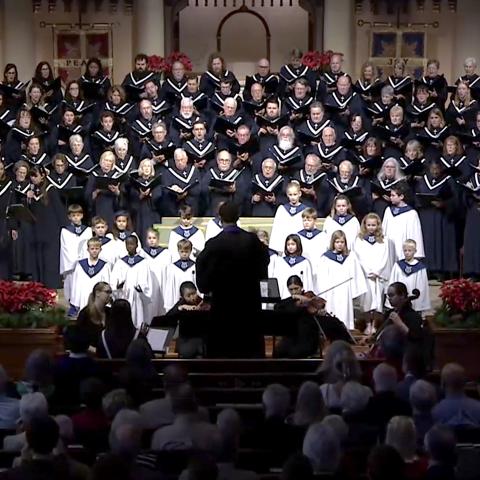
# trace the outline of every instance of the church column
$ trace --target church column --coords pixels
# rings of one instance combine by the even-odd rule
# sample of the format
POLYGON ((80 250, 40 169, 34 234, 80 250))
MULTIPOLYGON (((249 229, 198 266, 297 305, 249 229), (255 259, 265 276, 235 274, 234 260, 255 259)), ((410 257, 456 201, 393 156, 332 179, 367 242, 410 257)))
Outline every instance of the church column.
POLYGON ((355 64, 354 27, 354 9, 353 0, 324 0, 323 46, 324 50, 331 50, 343 53, 344 57, 344 65, 343 70, 351 74, 355 64))
POLYGON ((33 10, 31 0, 4 0, 2 43, 3 41, 3 60, 2 65, 9 63, 16 63, 19 73, 19 80, 24 81, 32 77, 36 62, 35 55, 35 34, 33 10))
POLYGON ((480 59, 478 53, 478 46, 480 42, 480 30, 478 27, 478 1, 474 0, 459 0, 457 6, 457 12, 455 16, 455 46, 454 50, 456 54, 453 59, 452 63, 453 69, 451 76, 452 81, 464 74, 463 64, 466 57, 476 57, 477 62, 480 66, 480 59))
POLYGON ((136 41, 135 43, 136 49, 134 53, 144 53, 148 55, 155 55, 165 56, 165 23, 164 0, 136 0, 135 5, 135 13, 136 41))

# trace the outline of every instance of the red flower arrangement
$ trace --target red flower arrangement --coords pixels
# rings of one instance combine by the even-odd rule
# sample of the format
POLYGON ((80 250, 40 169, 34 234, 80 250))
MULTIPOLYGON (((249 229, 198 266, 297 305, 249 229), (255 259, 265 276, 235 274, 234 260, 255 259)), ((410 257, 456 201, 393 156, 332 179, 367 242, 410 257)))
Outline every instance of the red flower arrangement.
POLYGON ((0 327, 41 327, 61 324, 65 323, 65 311, 61 308, 57 307, 57 294, 55 290, 47 288, 42 283, 30 282, 21 283, 4 281, 0 281, 0 327))
POLYGON ((152 56, 148 56, 148 69, 152 71, 158 72, 162 72, 164 71, 166 67, 166 63, 164 58, 160 56, 156 55, 150 55, 152 56))
POLYGON ((324 71, 328 69, 330 63, 331 57, 335 54, 343 56, 343 53, 335 52, 331 50, 328 50, 324 52, 316 51, 310 51, 305 53, 302 58, 302 63, 310 68, 314 70, 319 70, 324 71))
POLYGON ((190 59, 185 53, 176 51, 171 53, 165 58, 157 55, 152 55, 148 57, 148 68, 153 71, 161 73, 162 72, 171 73, 173 63, 180 61, 184 66, 186 71, 191 71, 193 67, 192 63, 190 59))
POLYGON ((476 328, 480 327, 480 282, 476 282, 466 279, 456 279, 443 282, 439 295, 442 300, 442 305, 437 311, 435 317, 436 323, 441 326, 446 326, 454 328, 476 328))

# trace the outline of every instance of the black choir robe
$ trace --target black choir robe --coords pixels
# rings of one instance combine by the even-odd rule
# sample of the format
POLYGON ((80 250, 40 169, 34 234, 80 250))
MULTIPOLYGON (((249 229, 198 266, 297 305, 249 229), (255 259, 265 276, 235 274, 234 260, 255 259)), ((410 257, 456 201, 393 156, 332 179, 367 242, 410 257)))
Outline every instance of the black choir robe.
POLYGON ((417 209, 421 224, 425 248, 427 270, 432 273, 449 274, 458 272, 458 266, 455 218, 458 213, 458 197, 454 180, 448 175, 435 179, 427 173, 417 181, 415 189, 417 201, 417 209), (431 204, 425 194, 441 201, 444 205, 440 208, 431 204), (424 194, 422 198, 419 194, 424 194))
POLYGON ((50 288, 60 288, 61 282, 59 271, 60 239, 60 233, 61 229, 67 222, 66 211, 61 201, 60 196, 56 188, 52 185, 48 185, 45 194, 42 194, 38 188, 34 188, 35 197, 27 201, 27 205, 31 211, 35 221, 32 225, 32 236, 30 239, 33 256, 33 269, 32 276, 34 281, 38 281, 50 288))
POLYGON ((8 205, 11 204, 14 197, 14 190, 13 182, 7 178, 0 181, 0 279, 6 280, 10 279, 12 263, 11 261, 12 253, 12 244, 11 231, 12 223, 6 216, 8 205))
POLYGON ((202 92, 209 98, 213 96, 215 92, 220 89, 220 85, 221 81, 227 80, 232 82, 232 86, 231 91, 233 96, 240 92, 240 85, 232 71, 225 70, 219 77, 208 70, 201 75, 199 89, 202 92))
POLYGON ((194 166, 188 164, 184 171, 178 170, 174 164, 166 168, 162 173, 162 186, 164 190, 162 204, 162 216, 178 217, 179 208, 183 205, 187 204, 191 206, 194 215, 198 215, 199 209, 199 203, 201 190, 200 181, 200 174, 194 166), (188 194, 184 197, 168 189, 174 185, 178 186, 188 194))
POLYGON ((250 200, 254 194, 258 193, 261 198, 259 202, 253 202, 251 199, 251 216, 256 217, 274 217, 278 206, 283 204, 287 201, 284 193, 285 181, 284 177, 276 172, 272 178, 266 178, 261 172, 253 175, 252 179, 250 200), (273 194, 274 202, 267 202, 264 197, 272 197, 273 194))
POLYGON ((466 216, 463 247, 464 251, 463 262, 463 275, 466 277, 473 277, 479 280, 480 278, 480 189, 480 172, 475 172, 469 179, 469 188, 466 188, 463 197, 463 205, 466 209, 466 216))

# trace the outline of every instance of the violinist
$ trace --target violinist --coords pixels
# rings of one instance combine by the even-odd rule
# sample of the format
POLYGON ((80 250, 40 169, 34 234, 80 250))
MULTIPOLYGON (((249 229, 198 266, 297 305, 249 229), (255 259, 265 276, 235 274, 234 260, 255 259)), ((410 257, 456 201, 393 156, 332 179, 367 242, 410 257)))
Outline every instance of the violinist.
MULTIPOLYGON (((176 315, 180 313, 203 311, 209 310, 210 305, 201 298, 194 283, 190 281, 185 281, 180 286, 180 300, 167 312, 167 316, 176 315)), ((204 356, 204 341, 202 337, 185 338, 178 336, 176 344, 176 348, 178 353, 181 358, 194 358, 204 356)))
POLYGON ((303 283, 299 276, 293 275, 287 279, 287 287, 291 296, 283 300, 275 306, 275 311, 296 315, 297 325, 296 334, 291 336, 283 336, 274 347, 273 355, 278 358, 303 358, 311 356, 318 352, 319 344, 319 331, 317 323, 315 319, 315 315, 325 315, 324 308, 325 304, 324 300, 317 297, 311 292, 305 292, 303 288, 303 283))

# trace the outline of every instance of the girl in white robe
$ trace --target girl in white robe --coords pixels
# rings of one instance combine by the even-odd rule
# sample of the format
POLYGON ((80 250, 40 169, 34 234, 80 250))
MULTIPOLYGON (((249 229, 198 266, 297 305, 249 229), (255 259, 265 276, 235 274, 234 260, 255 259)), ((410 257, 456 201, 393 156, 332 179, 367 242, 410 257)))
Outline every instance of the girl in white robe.
POLYGON ((111 285, 115 292, 115 297, 127 299, 131 306, 133 322, 137 329, 141 327, 143 323, 149 324, 151 321, 152 285, 152 277, 148 263, 146 259, 136 253, 138 246, 138 238, 132 235, 126 239, 125 244, 127 251, 127 255, 117 260, 112 270, 111 279, 111 285))
POLYGON ((363 311, 368 312, 376 311, 382 313, 383 311, 385 289, 388 284, 392 267, 390 245, 389 241, 384 238, 380 216, 374 213, 369 213, 363 218, 359 234, 354 243, 353 249, 363 269, 367 286, 367 292, 360 299, 360 304, 363 311))
POLYGON ((278 207, 273 221, 269 244, 269 247, 278 252, 284 251, 285 240, 288 235, 296 233, 303 229, 302 213, 306 206, 300 202, 301 194, 300 184, 296 181, 292 181, 288 186, 286 192, 289 202, 278 207))
MULTIPOLYGON (((397 261, 393 267, 391 273, 389 280, 389 285, 395 282, 401 282, 405 284, 410 296, 414 289, 418 289, 420 293, 419 298, 412 301, 412 308, 416 311, 424 313, 431 310, 431 306, 430 295, 426 265, 422 262, 415 258, 416 254, 416 244, 414 240, 409 239, 404 242, 403 252, 404 259, 397 261)), ((392 308, 387 298, 385 304, 387 308, 392 308)))
POLYGON ((253 230, 257 235, 258 239, 267 246, 269 254, 270 261, 268 267, 268 278, 276 278, 275 275, 277 262, 281 261, 281 257, 278 254, 278 252, 268 247, 269 243, 269 233, 265 230, 253 230))
POLYGON ((334 315, 350 329, 354 329, 354 319, 353 300, 362 295, 367 291, 367 287, 364 274, 360 264, 354 252, 349 253, 345 234, 342 230, 336 230, 332 235, 330 243, 330 248, 322 256, 315 267, 317 272, 316 283, 314 290, 316 294, 326 300, 326 310, 334 315))
POLYGON ((299 276, 302 281, 305 290, 309 291, 313 290, 313 275, 310 261, 302 255, 302 243, 300 237, 296 234, 289 234, 285 241, 284 256, 278 258, 275 265, 275 270, 274 274, 277 279, 279 285, 280 295, 282 299, 288 298, 290 295, 287 285, 287 280, 293 275, 299 276))
POLYGON ((122 258, 127 255, 127 251, 126 247, 125 242, 128 237, 132 235, 136 237, 138 241, 137 254, 141 248, 141 244, 140 240, 137 235, 132 229, 130 216, 128 212, 124 211, 120 211, 115 214, 114 220, 114 224, 112 227, 112 236, 114 243, 116 251, 116 256, 115 261, 120 258, 122 258))
POLYGON ((401 182, 390 189, 390 193, 391 205, 385 211, 383 221, 383 228, 386 237, 392 240, 395 246, 396 258, 398 260, 403 258, 403 244, 407 239, 411 239, 415 241, 417 246, 417 255, 420 259, 425 257, 423 238, 422 230, 418 214, 414 209, 405 202, 405 196, 409 187, 401 182))
POLYGON ((170 233, 168 247, 172 260, 175 261, 179 259, 178 246, 178 242, 181 240, 187 240, 191 242, 193 250, 192 251, 192 259, 195 259, 204 248, 205 244, 205 237, 202 230, 193 225, 193 220, 192 208, 188 205, 180 207, 180 225, 173 229, 170 233))
POLYGON ((159 238, 158 233, 152 228, 148 228, 146 236, 146 242, 139 254, 144 257, 147 261, 150 269, 152 282, 152 292, 151 315, 153 317, 166 314, 164 307, 163 288, 162 282, 164 277, 164 270, 172 262, 169 250, 166 248, 159 246, 159 238))
POLYGON ((335 197, 332 207, 330 215, 326 217, 323 228, 327 245, 325 250, 329 248, 331 236, 335 231, 340 230, 344 232, 346 237, 347 243, 351 248, 354 244, 360 229, 360 225, 358 220, 353 213, 350 199, 345 195, 340 194, 335 197))

